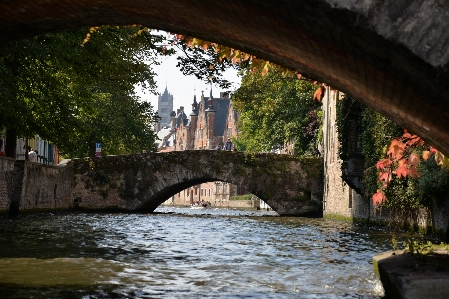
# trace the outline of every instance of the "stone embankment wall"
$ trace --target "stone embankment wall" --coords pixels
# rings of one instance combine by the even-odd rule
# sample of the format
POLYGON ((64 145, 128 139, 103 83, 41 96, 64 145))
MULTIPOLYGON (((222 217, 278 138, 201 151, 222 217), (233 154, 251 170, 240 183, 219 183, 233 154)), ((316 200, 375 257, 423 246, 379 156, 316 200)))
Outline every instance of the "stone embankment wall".
POLYGON ((29 163, 25 163, 25 174, 20 206, 21 210, 57 209, 67 209, 72 207, 73 200, 71 187, 72 175, 70 168, 45 165, 27 162, 29 163))
POLYGON ((30 162, 20 161, 5 157, 0 157, 0 213, 5 214, 9 213, 13 215, 21 211, 35 211, 53 209, 67 209, 72 207, 73 200, 71 187, 72 177, 71 168, 53 166, 30 162))
POLYGON ((14 159, 4 157, 0 157, 0 213, 6 213, 9 211, 10 201, 12 190, 12 185, 14 169, 14 159))

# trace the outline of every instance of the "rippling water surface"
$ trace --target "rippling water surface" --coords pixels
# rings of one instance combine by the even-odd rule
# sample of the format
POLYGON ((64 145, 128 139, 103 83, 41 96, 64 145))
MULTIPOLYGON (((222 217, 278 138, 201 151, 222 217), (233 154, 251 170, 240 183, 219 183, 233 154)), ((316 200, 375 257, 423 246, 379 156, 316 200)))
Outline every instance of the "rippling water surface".
POLYGON ((0 219, 0 298, 380 298, 383 294, 382 285, 374 273, 371 262, 373 255, 391 249, 389 235, 330 220, 281 217, 272 212, 259 212, 219 209, 195 210, 184 208, 159 207, 156 214, 87 214, 26 216, 18 219, 0 219))

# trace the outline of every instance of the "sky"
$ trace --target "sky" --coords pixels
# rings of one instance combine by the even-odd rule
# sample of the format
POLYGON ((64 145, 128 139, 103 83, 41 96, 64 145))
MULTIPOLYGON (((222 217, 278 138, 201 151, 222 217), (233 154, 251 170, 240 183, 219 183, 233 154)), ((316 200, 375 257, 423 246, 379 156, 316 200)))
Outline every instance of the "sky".
MULTIPOLYGON (((161 64, 153 68, 157 76, 155 79, 157 83, 157 95, 146 92, 139 87, 136 87, 136 91, 141 98, 151 102, 156 112, 157 110, 158 95, 163 93, 167 87, 169 93, 173 95, 173 110, 176 111, 180 106, 184 106, 186 114, 189 115, 191 111, 191 106, 195 93, 197 97, 197 101, 199 101, 203 89, 205 96, 209 96, 211 86, 200 80, 199 80, 194 76, 184 76, 176 65, 177 64, 176 55, 164 57, 161 64)), ((227 80, 233 83, 233 89, 239 88, 241 78, 237 76, 237 70, 227 70, 224 75, 227 80)), ((219 97, 221 91, 226 91, 215 85, 212 85, 212 91, 213 97, 219 97)))

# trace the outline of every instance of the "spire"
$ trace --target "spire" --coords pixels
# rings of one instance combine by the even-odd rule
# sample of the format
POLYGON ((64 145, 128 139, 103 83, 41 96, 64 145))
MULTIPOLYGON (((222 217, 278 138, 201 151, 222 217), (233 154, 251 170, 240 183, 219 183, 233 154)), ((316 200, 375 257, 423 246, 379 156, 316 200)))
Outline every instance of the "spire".
POLYGON ((192 105, 192 113, 189 115, 193 116, 198 115, 198 103, 196 99, 196 94, 194 94, 194 99, 192 105))

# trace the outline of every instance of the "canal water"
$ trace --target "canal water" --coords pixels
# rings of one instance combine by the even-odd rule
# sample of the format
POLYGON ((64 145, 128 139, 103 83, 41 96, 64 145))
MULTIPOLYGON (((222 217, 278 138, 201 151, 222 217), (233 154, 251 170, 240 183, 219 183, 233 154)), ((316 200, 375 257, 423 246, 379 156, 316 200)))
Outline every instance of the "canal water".
POLYGON ((391 249, 390 235, 341 222, 323 219, 279 217, 273 212, 214 209, 196 210, 185 208, 159 207, 156 214, 102 214, 34 215, 23 216, 17 219, 0 218, 0 298, 382 298, 383 289, 373 270, 372 255, 391 249))

